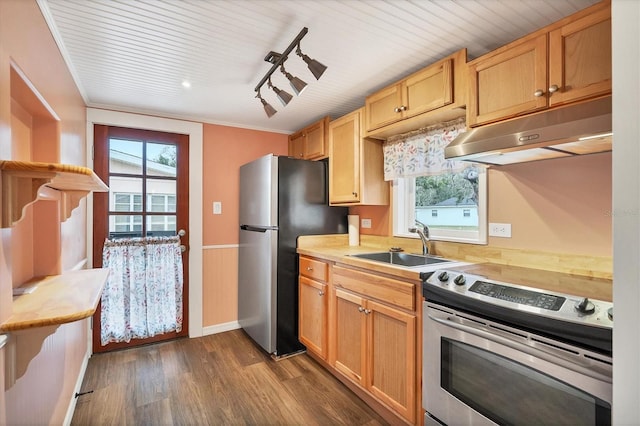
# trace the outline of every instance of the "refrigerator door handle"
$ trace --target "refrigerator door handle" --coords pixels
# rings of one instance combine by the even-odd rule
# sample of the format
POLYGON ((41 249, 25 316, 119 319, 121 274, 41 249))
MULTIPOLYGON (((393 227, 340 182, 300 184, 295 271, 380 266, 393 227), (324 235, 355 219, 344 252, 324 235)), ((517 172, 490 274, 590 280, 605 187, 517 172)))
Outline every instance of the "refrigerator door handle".
POLYGON ((269 230, 278 230, 278 226, 257 226, 242 224, 244 225, 240 225, 240 229, 243 230, 254 232, 261 232, 263 233, 269 230))

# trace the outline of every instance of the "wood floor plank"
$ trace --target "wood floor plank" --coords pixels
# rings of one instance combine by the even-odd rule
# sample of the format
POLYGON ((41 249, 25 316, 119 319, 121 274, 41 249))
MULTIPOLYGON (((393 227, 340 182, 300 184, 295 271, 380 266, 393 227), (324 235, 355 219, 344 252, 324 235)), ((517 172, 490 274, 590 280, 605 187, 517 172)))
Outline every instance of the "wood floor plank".
POLYGON ((71 425, 281 425, 382 425, 387 423, 353 393, 306 354, 302 354, 275 361, 252 341, 242 329, 193 339, 187 338, 115 352, 94 355, 90 360, 81 391, 95 390, 78 398, 71 425))

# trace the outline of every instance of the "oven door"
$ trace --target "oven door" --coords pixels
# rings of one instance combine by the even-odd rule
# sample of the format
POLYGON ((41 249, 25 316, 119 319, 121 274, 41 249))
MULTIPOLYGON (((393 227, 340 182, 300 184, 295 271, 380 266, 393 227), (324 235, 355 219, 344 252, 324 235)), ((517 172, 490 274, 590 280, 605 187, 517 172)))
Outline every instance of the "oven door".
POLYGON ((537 336, 433 304, 424 302, 423 353, 423 405, 431 419, 425 418, 425 424, 434 424, 433 419, 448 425, 534 424, 573 425, 611 425, 611 406, 612 392, 610 359, 537 336))

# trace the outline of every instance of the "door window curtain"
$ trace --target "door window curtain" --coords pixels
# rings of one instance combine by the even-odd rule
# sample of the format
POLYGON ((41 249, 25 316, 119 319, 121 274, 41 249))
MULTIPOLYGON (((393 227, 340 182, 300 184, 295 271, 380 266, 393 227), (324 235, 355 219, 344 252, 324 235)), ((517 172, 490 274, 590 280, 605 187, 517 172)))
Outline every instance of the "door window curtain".
POLYGON ((384 166, 384 180, 388 181, 401 178, 442 174, 448 172, 459 172, 474 164, 455 160, 448 160, 444 158, 444 148, 460 134, 466 131, 465 119, 459 119, 417 130, 409 133, 391 137, 383 144, 384 166))
POLYGON ((179 236, 171 237, 153 237, 106 240, 103 249, 103 267, 108 268, 110 272, 101 300, 101 342, 103 346, 112 342, 128 342, 132 339, 149 337, 173 331, 180 332, 182 328, 183 314, 182 304, 183 268, 179 236))

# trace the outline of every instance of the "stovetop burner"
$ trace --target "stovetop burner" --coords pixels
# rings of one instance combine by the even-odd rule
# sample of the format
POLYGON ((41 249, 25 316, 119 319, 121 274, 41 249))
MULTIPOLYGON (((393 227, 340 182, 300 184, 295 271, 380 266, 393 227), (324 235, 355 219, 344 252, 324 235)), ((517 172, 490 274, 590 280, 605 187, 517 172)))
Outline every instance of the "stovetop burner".
POLYGON ((611 354, 612 346, 613 307, 609 302, 534 288, 516 284, 494 280, 484 276, 453 270, 439 270, 424 280, 423 293, 427 300, 507 324, 554 337, 570 343, 611 354))

